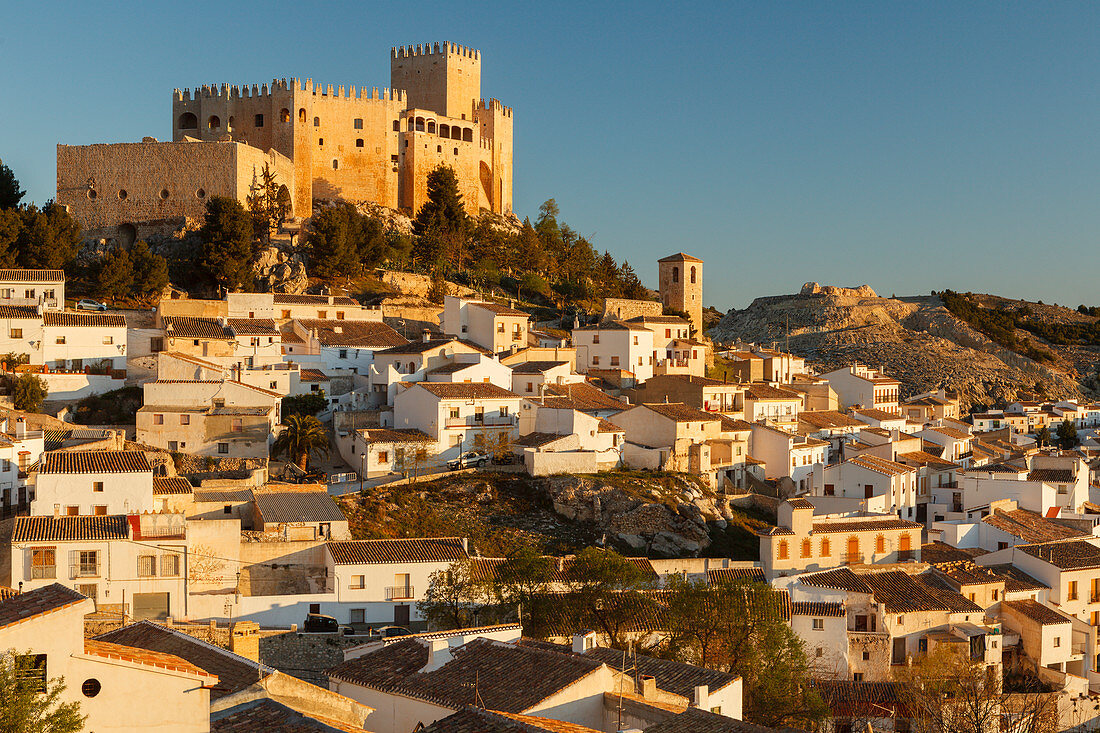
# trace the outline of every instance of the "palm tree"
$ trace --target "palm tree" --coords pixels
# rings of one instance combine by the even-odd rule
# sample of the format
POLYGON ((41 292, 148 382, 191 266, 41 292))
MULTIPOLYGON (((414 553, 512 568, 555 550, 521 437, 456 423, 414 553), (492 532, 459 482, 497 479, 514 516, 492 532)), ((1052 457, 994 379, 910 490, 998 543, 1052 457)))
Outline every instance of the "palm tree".
POLYGON ((327 456, 330 452, 328 432, 315 416, 289 415, 284 419, 284 430, 276 439, 272 445, 271 452, 274 457, 285 456, 287 460, 296 463, 303 471, 307 469, 311 455, 316 454, 327 456))

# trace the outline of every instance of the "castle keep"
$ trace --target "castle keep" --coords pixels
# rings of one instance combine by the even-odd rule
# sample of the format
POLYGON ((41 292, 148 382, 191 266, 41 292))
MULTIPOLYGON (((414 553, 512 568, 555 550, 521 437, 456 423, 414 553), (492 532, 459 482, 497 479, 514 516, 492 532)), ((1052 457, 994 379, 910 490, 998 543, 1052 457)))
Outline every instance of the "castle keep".
POLYGON ((387 89, 325 85, 311 80, 284 79, 257 86, 204 85, 193 90, 174 90, 172 116, 172 142, 147 141, 122 145, 58 146, 58 202, 65 204, 86 229, 201 215, 208 195, 231 196, 242 200, 262 162, 269 161, 292 197, 295 216, 309 216, 314 198, 374 203, 415 213, 426 200, 426 176, 441 163, 454 168, 468 213, 475 216, 482 210, 505 214, 512 209, 512 111, 493 98, 485 102, 480 95, 480 52, 451 42, 394 48, 391 53, 391 87, 387 89), (237 148, 231 155, 224 152, 226 143, 237 148))

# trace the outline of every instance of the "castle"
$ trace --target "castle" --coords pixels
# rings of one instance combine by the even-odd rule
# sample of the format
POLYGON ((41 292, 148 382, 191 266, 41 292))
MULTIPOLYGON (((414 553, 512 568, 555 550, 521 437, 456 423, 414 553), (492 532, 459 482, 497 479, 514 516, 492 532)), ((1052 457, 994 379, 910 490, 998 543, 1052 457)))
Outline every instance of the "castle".
POLYGON ((449 42, 394 48, 391 53, 391 87, 385 90, 325 85, 306 79, 277 80, 258 86, 205 85, 193 90, 174 90, 172 143, 147 138, 141 143, 57 147, 57 197, 87 230, 202 216, 208 196, 230 196, 244 201, 257 170, 267 163, 291 196, 294 216, 309 216, 314 198, 376 203, 415 214, 426 199, 426 176, 441 163, 454 169, 468 214, 476 215, 483 210, 508 214, 512 207, 512 110, 495 99, 480 99, 481 52, 449 42))

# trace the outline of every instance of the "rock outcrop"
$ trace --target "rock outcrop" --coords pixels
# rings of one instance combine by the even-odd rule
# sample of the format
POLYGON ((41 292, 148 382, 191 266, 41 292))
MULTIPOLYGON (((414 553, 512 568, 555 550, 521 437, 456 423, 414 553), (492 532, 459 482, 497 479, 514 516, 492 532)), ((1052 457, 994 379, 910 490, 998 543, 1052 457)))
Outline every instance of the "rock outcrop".
MULTIPOLYGON (((1041 364, 997 344, 948 311, 937 296, 892 298, 878 297, 870 287, 838 288, 808 282, 799 294, 758 298, 744 310, 731 309, 708 334, 717 341, 788 345, 792 352, 806 358, 809 365, 825 371, 857 362, 884 367, 887 372, 902 381, 902 397, 942 387, 959 391, 964 408, 1013 400, 1037 389, 1049 398, 1081 398, 1082 362, 1063 348, 1046 346, 1060 357, 1055 364, 1041 364)), ((1020 339, 1034 337, 1020 331, 1020 339)))
POLYGON ((562 475, 540 480, 556 512, 570 521, 592 523, 609 541, 637 553, 668 557, 697 557, 711 542, 709 523, 718 523, 721 527, 730 516, 728 500, 717 496, 690 477, 679 475, 670 477, 663 485, 655 481, 611 474, 607 476, 590 476, 562 475))

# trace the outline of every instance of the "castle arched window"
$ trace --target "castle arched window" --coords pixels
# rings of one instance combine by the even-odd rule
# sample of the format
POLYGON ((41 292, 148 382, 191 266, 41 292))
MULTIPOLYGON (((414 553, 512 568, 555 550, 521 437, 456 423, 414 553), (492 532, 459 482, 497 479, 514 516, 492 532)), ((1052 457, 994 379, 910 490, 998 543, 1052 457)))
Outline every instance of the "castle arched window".
POLYGON ((290 112, 288 108, 283 108, 280 112, 280 121, 284 123, 290 122, 291 118, 290 112))
POLYGON ((400 121, 398 120, 394 120, 393 123, 393 131, 398 132, 400 131, 400 121))
POLYGON ((458 126, 453 126, 451 130, 451 138, 455 140, 462 140, 462 129, 458 126))
POLYGON ((471 128, 463 128, 463 141, 468 142, 472 142, 473 138, 473 132, 471 128))
POLYGON ((355 118, 353 121, 353 125, 354 129, 359 130, 363 129, 363 118, 355 118))
POLYGON ((313 124, 314 127, 319 127, 320 125, 320 118, 318 117, 314 117, 313 124))
POLYGON ((307 114, 305 108, 300 108, 298 112, 298 118, 299 122, 304 123, 307 121, 307 114))
POLYGON ((355 145, 358 149, 364 147, 364 140, 360 138, 361 139, 356 139, 355 145))
POLYGON ((459 149, 456 147, 453 152, 455 153, 453 154, 457 156, 459 152, 459 149))
POLYGON ((416 131, 421 131, 421 132, 425 130, 425 120, 421 117, 416 117, 416 125, 415 127, 416 131))
POLYGON ((414 131, 415 129, 415 120, 413 117, 409 117, 407 123, 408 121, 408 123, 407 127, 408 131, 414 131))
POLYGON ((439 127, 439 137, 450 138, 450 126, 442 123, 439 127))
POLYGON ((679 268, 675 266, 672 269, 672 283, 679 283, 679 268))
POLYGON ((232 131, 235 126, 235 120, 233 116, 230 116, 228 120, 227 131, 232 131))
POLYGON ((180 129, 198 129, 198 119, 195 114, 188 112, 181 115, 179 119, 179 125, 180 129))
POLYGON ((338 160, 333 158, 332 163, 332 167, 334 170, 338 169, 338 160))
POLYGON ((697 274, 696 267, 692 266, 690 270, 690 284, 696 284, 697 274))
POLYGON ((442 146, 437 146, 437 153, 441 153, 442 151, 442 146))
POLYGON ((427 132, 433 134, 436 132, 436 123, 432 120, 427 120, 427 132))
POLYGON ((211 115, 208 120, 208 128, 212 130, 220 128, 221 124, 220 118, 215 115, 211 115))

